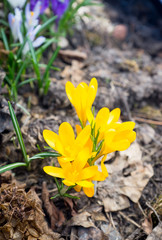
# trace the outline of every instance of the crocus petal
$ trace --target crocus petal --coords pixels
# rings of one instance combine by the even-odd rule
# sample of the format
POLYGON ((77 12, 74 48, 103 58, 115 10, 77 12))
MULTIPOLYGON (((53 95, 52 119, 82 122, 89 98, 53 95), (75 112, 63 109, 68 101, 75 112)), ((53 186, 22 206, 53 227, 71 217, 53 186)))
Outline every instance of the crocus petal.
POLYGON ((79 134, 82 130, 81 126, 79 125, 74 126, 76 127, 76 132, 78 136, 79 134))
POLYGON ((87 102, 87 108, 90 109, 95 99, 97 92, 98 84, 96 79, 94 78, 92 78, 90 82, 87 94, 88 97, 87 102))
POLYGON ((58 135, 54 132, 50 130, 44 130, 43 132, 43 136, 48 145, 52 148, 55 149, 56 143, 59 139, 58 140, 58 135))
POLYGON ((89 147, 86 147, 82 149, 77 156, 73 163, 73 167, 79 172, 83 169, 86 164, 90 154, 91 150, 92 152, 92 147, 90 150, 89 147))
POLYGON ((93 197, 94 193, 94 186, 90 188, 83 187, 83 190, 86 196, 91 197, 93 197))
POLYGON ((70 147, 73 143, 74 144, 75 137, 73 129, 71 125, 67 122, 63 122, 60 126, 59 129, 59 133, 60 141, 62 142, 63 146, 68 147, 70 144, 70 147))
POLYGON ((136 132, 134 131, 130 131, 130 132, 127 136, 127 138, 131 144, 134 140, 135 142, 136 136, 136 132))
POLYGON ((81 186, 76 185, 75 188, 74 186, 75 191, 80 192, 81 190, 81 186))
POLYGON ((77 152, 80 150, 78 149, 82 149, 82 148, 86 143, 90 137, 91 132, 91 128, 88 124, 79 134, 76 139, 75 142, 74 148, 76 151, 77 152))
POLYGON ((43 132, 43 136, 48 145, 52 148, 57 151, 61 154, 65 153, 64 152, 64 151, 63 147, 61 143, 58 135, 52 131, 48 130, 44 130, 43 132))
POLYGON ((89 166, 91 167, 84 168, 80 174, 82 179, 88 179, 92 177, 97 173, 98 169, 98 167, 96 166, 89 166))
POLYGON ((94 186, 94 184, 92 182, 88 181, 84 180, 86 181, 77 181, 76 184, 82 187, 90 188, 94 186))
POLYGON ((106 166, 104 164, 105 159, 106 161, 107 155, 106 155, 102 158, 101 163, 101 172, 99 171, 98 170, 94 176, 90 178, 90 180, 97 181, 104 181, 108 176, 108 174, 106 166))
POLYGON ((64 178, 64 173, 63 169, 57 167, 49 166, 45 166, 43 169, 47 174, 53 176, 53 177, 64 178))
POLYGON ((27 0, 7 0, 13 8, 20 7, 18 8, 22 8, 24 5, 26 1, 27 0))
POLYGON ((120 123, 118 126, 117 130, 120 131, 129 130, 133 130, 135 126, 135 122, 133 122, 129 121, 129 122, 120 123))
POLYGON ((75 102, 74 96, 75 94, 75 88, 73 84, 69 81, 68 81, 65 86, 66 93, 69 99, 72 104, 73 106, 75 102))
POLYGON ((115 109, 110 112, 108 123, 109 124, 113 122, 117 122, 119 120, 120 114, 120 109, 118 108, 115 109))
POLYGON ((35 48, 36 47, 42 46, 41 45, 45 42, 46 38, 42 36, 38 37, 33 43, 33 47, 35 48))
POLYGON ((90 124, 90 126, 91 124, 93 129, 94 125, 94 116, 91 110, 89 108, 86 112, 86 114, 88 121, 90 124))
POLYGON ((112 149, 115 149, 116 152, 116 150, 119 151, 123 151, 129 148, 130 144, 130 142, 126 139, 116 142, 114 142, 114 146, 112 146, 112 149))
POLYGON ((67 180, 63 180, 62 182, 66 185, 68 186, 72 186, 76 184, 75 183, 67 180))

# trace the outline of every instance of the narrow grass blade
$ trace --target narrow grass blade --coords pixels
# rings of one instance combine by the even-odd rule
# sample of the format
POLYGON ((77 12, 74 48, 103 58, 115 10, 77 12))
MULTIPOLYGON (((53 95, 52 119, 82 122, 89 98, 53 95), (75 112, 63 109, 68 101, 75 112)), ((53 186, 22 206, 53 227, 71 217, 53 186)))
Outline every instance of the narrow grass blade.
POLYGON ((46 21, 46 22, 42 24, 38 32, 37 31, 37 35, 42 31, 47 28, 50 24, 54 23, 55 19, 56 21, 57 16, 54 16, 52 17, 46 21))
POLYGON ((4 21, 6 20, 0 19, 0 24, 2 24, 7 27, 9 27, 9 26, 8 22, 4 21))
POLYGON ((31 82, 33 82, 37 80, 36 78, 33 78, 25 80, 24 81, 18 84, 18 88, 22 86, 31 82))
POLYGON ((28 157, 26 151, 24 142, 22 136, 20 128, 15 114, 10 102, 8 100, 8 104, 11 117, 14 128, 19 142, 24 158, 26 165, 27 167, 29 164, 28 157))
POLYGON ((42 88, 42 84, 40 71, 36 56, 32 43, 30 39, 28 37, 28 41, 30 50, 32 56, 34 71, 35 69, 35 75, 36 73, 39 88, 42 88))
POLYGON ((44 153, 39 153, 35 155, 30 158, 29 159, 28 161, 30 162, 35 159, 43 159, 49 157, 58 157, 62 156, 58 153, 52 152, 42 152, 44 153))
POLYGON ((26 167, 26 163, 20 162, 16 162, 18 163, 14 163, 10 164, 0 167, 0 174, 2 174, 2 173, 13 169, 19 167, 26 167))
POLYGON ((24 61, 19 70, 18 73, 14 82, 15 82, 15 86, 17 87, 18 83, 19 80, 23 71, 26 67, 28 63, 28 61, 24 61))
POLYGON ((10 51, 7 39, 6 35, 3 28, 1 30, 2 39, 5 47, 7 51, 10 51))
POLYGON ((51 66, 56 58, 60 49, 60 46, 57 46, 57 47, 50 60, 46 68, 45 72, 43 76, 43 82, 45 80, 49 71, 51 67, 51 66))

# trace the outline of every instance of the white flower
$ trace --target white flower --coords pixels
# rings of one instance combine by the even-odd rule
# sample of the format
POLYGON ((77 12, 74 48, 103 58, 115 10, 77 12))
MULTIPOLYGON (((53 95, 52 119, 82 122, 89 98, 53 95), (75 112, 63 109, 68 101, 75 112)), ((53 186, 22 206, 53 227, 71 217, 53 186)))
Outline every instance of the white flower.
POLYGON ((27 0, 7 0, 13 8, 18 8, 16 7, 22 8, 24 5, 26 1, 27 0))
POLYGON ((34 27, 37 26, 38 26, 39 21, 38 16, 39 18, 40 12, 41 3, 39 0, 35 6, 33 11, 30 11, 30 6, 29 2, 26 6, 25 10, 25 14, 26 20, 25 25, 26 29, 28 29, 29 31, 29 29, 34 27))
MULTIPOLYGON (((32 43, 32 44, 34 48, 38 47, 43 44, 46 39, 45 37, 41 36, 40 36, 36 39, 35 40, 36 35, 39 30, 41 26, 42 25, 38 25, 36 28, 32 27, 34 28, 30 28, 30 29, 27 33, 27 35, 32 43)), ((30 47, 29 48, 29 43, 27 42, 24 47, 23 49, 23 53, 24 55, 29 51, 30 47)))
POLYGON ((18 40, 19 40, 21 44, 23 41, 23 37, 21 31, 21 27, 22 19, 21 10, 17 8, 15 8, 15 15, 11 13, 9 13, 8 17, 9 25, 11 29, 13 37, 15 42, 18 40))

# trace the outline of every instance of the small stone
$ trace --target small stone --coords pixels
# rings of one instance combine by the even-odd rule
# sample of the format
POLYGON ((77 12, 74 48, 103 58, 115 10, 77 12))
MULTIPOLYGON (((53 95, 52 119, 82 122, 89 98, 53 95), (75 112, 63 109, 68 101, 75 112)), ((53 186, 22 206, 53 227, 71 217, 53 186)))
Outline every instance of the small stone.
POLYGON ((116 40, 120 40, 121 41, 125 40, 126 37, 128 33, 128 29, 126 25, 122 24, 120 24, 115 27, 113 32, 112 35, 116 40))

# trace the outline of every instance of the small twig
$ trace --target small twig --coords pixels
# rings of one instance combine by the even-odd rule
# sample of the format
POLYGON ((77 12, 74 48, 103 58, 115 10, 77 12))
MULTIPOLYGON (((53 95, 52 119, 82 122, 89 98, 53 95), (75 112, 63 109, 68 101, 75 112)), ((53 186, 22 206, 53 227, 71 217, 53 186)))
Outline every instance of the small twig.
POLYGON ((160 218, 157 213, 155 209, 147 202, 146 201, 146 205, 153 211, 157 218, 159 222, 161 222, 160 218))
POLYGON ((145 218, 147 217, 143 209, 142 208, 140 203, 138 201, 137 204, 141 212, 145 218))
POLYGON ((114 229, 116 229, 112 216, 111 212, 110 211, 110 216, 106 211, 106 215, 114 229))
POLYGON ((161 121, 157 121, 149 119, 142 118, 134 116, 133 119, 137 121, 151 124, 157 125, 161 125, 162 127, 162 122, 161 121))
POLYGON ((141 229, 143 228, 133 220, 124 214, 123 212, 119 211, 119 214, 129 222, 133 224, 137 227, 141 229))

